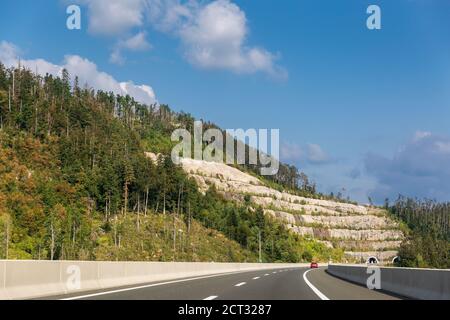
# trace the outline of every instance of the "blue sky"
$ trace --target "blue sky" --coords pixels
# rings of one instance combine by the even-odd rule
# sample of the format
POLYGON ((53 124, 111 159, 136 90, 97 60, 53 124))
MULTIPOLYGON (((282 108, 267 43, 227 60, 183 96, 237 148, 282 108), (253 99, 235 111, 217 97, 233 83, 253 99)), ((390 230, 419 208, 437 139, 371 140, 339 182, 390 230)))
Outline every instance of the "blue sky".
POLYGON ((84 74, 92 85, 135 93, 148 102, 155 98, 177 110, 184 110, 197 117, 212 121, 224 128, 280 128, 282 159, 295 164, 316 180, 321 191, 334 192, 345 190, 344 194, 365 203, 369 195, 380 202, 386 197, 394 198, 399 194, 450 200, 450 2, 446 0, 404 0, 288 1, 276 2, 267 0, 249 1, 108 0, 38 1, 3 1, 0 16, 0 59, 12 61, 11 55, 19 56, 31 66, 39 65, 39 72, 56 70, 63 65, 84 74), (66 29, 66 7, 73 2, 81 7, 82 30, 66 29), (381 7, 382 30, 369 30, 366 26, 367 8, 371 3, 381 7))

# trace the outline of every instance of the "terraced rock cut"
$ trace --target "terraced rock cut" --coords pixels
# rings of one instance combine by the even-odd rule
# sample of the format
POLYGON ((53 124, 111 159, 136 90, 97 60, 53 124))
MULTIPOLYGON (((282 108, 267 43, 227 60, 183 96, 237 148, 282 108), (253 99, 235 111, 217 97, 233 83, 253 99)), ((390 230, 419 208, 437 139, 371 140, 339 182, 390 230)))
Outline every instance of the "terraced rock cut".
MULTIPOLYGON (((381 262, 390 262, 397 254, 397 249, 404 237, 397 222, 389 218, 387 214, 383 209, 335 201, 307 198, 270 188, 257 178, 238 169, 224 164, 184 158, 181 162, 182 167, 188 175, 195 179, 201 192, 205 192, 212 186, 230 200, 243 201, 248 198, 254 207, 259 206, 263 208, 265 213, 283 222, 290 231, 323 243, 329 247, 340 248, 344 249, 348 262, 365 262, 369 257, 374 256, 381 262)), ((156 155, 148 154, 152 159, 156 159, 156 155)))

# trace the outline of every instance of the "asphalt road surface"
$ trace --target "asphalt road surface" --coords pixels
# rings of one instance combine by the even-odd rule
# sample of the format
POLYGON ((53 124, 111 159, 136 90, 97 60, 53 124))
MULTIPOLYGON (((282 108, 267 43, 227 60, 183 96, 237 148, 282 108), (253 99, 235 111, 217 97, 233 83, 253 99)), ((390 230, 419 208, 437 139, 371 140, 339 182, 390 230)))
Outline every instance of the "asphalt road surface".
POLYGON ((315 269, 303 268, 289 268, 287 269, 280 269, 257 271, 251 271, 182 279, 152 283, 80 293, 71 295, 48 297, 44 299, 93 300, 315 300, 319 299, 326 300, 375 300, 400 299, 385 292, 370 290, 362 286, 339 279, 327 273, 324 268, 315 269))

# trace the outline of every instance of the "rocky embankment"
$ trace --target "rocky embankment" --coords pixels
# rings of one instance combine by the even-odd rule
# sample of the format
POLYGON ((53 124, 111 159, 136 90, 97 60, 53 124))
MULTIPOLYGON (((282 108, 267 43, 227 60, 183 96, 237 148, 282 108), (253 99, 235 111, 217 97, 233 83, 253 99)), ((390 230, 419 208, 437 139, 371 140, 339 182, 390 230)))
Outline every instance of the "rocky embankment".
MULTIPOLYGON (((349 261, 356 261, 367 260, 369 256, 374 256, 383 261, 389 261, 396 256, 398 247, 404 236, 396 222, 390 219, 382 209, 333 201, 307 198, 276 190, 267 186, 257 178, 228 165, 189 159, 181 159, 182 167, 189 175, 195 179, 201 191, 205 192, 212 185, 227 198, 237 201, 243 201, 246 197, 256 206, 261 206, 266 214, 283 221, 291 231, 306 237, 314 238, 328 246, 343 248, 349 261)), ((152 159, 155 155, 148 154, 152 159)))

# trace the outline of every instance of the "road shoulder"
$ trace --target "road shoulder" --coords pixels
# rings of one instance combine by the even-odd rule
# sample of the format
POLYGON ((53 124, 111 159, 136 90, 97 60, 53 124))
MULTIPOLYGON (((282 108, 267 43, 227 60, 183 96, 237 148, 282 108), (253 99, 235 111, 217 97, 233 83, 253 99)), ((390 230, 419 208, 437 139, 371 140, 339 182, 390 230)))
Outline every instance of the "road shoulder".
POLYGON ((365 287, 336 277, 326 272, 326 267, 313 270, 307 274, 307 278, 320 292, 331 300, 399 300, 401 298, 385 292, 377 290, 370 290, 365 287))

